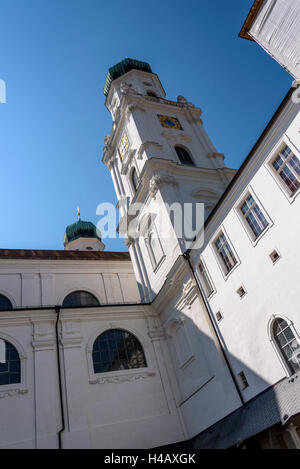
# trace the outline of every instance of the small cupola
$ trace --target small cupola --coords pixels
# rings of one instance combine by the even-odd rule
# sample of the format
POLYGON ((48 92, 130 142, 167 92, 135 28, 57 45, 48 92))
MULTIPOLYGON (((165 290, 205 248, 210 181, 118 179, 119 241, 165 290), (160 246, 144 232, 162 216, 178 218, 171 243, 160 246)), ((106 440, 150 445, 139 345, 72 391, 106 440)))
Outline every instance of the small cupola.
POLYGON ((80 214, 78 210, 78 221, 68 226, 67 227, 65 233, 63 242, 65 250, 82 251, 104 251, 105 246, 102 242, 101 237, 101 233, 92 222, 84 221, 80 219, 80 214))

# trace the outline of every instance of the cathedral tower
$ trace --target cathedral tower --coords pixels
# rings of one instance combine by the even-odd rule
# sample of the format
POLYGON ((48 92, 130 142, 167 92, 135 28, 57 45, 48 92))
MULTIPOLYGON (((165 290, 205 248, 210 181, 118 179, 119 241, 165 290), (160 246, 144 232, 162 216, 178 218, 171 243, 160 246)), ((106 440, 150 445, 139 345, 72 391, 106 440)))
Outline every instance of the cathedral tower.
MULTIPOLYGON (((110 170, 118 200, 121 218, 118 231, 125 234, 139 285, 142 299, 151 300, 160 289, 177 257, 186 250, 187 244, 194 236, 190 233, 186 233, 184 228, 178 231, 174 217, 174 209, 181 207, 183 214, 184 204, 204 203, 206 218, 236 172, 225 167, 223 154, 218 153, 203 127, 200 110, 182 96, 178 96, 177 101, 168 100, 158 76, 153 73, 149 64, 131 59, 126 59, 109 69, 104 88, 106 106, 114 120, 111 134, 105 137, 105 143, 103 161, 110 170), (137 210, 135 204, 140 204, 136 219, 137 210)), ((193 227, 194 213, 184 213, 184 220, 189 219, 190 226, 193 227)))

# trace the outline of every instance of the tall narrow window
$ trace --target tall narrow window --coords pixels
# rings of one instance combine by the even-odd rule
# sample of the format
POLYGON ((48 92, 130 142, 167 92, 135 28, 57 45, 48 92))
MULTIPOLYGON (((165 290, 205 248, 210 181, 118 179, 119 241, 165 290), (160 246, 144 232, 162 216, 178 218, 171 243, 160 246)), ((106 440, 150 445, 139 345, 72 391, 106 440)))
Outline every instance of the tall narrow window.
POLYGON ((94 373, 101 373, 120 370, 140 368, 145 368, 147 365, 143 349, 139 341, 130 333, 124 330, 112 329, 101 334, 95 341, 93 347, 93 359, 94 373))
POLYGON ((224 268, 225 274, 228 274, 233 268, 237 263, 237 260, 224 234, 222 233, 218 238, 216 242, 215 241, 215 246, 218 254, 222 262, 222 264, 224 268))
POLYGON ((300 347, 294 333, 291 328, 285 320, 281 318, 277 318, 274 322, 273 327, 273 336, 280 353, 291 373, 294 373, 300 370, 300 347))
POLYGON ((182 165, 194 166, 194 163, 188 151, 184 148, 180 146, 175 146, 175 149, 178 157, 182 165))
POLYGON ((20 360, 18 352, 14 346, 8 342, 0 338, 0 386, 5 385, 19 383, 21 382, 21 369, 20 360))
POLYGON ((12 305, 10 301, 6 296, 2 295, 0 295, 0 310, 10 310, 12 309, 12 305))
POLYGON ((249 195, 244 202, 240 208, 243 218, 247 224, 247 225, 251 230, 251 234, 254 239, 257 239, 269 224, 261 210, 252 196, 253 195, 249 195))
POLYGON ((156 229, 152 227, 152 231, 150 231, 147 238, 145 238, 145 243, 147 247, 152 266, 154 270, 160 263, 164 256, 164 252, 160 241, 157 235, 156 229))
POLYGON ((300 161, 290 148, 286 145, 280 152, 273 162, 272 165, 274 169, 284 183, 289 192, 289 194, 291 197, 296 193, 300 186, 300 161))
POLYGON ((139 184, 139 181, 137 173, 135 168, 133 168, 131 175, 132 186, 133 186, 135 192, 136 192, 139 184))
POLYGON ((202 261, 200 261, 199 265, 200 279, 201 283, 207 297, 209 297, 212 293, 214 290, 211 282, 205 267, 202 261))

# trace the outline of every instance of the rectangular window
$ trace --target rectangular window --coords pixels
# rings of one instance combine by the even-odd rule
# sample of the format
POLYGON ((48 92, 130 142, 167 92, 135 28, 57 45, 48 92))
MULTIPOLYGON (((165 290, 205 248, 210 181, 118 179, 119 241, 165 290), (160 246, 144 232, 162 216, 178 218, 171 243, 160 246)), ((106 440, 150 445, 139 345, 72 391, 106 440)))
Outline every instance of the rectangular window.
POLYGON ((272 163, 273 168, 283 182, 289 193, 290 197, 291 197, 297 192, 300 187, 300 161, 297 157, 286 144, 272 163))
POLYGON ((269 224, 264 215, 251 194, 247 196, 247 197, 243 203, 240 208, 243 218, 249 228, 250 228, 252 237, 256 240, 266 228, 269 224))
POLYGON ((204 290, 207 297, 208 297, 212 294, 214 290, 211 282, 205 267, 202 261, 200 261, 199 266, 200 278, 201 284, 204 290))
POLYGON ((216 242, 215 243, 215 247, 224 267, 225 274, 228 274, 233 268, 237 263, 237 260, 224 234, 222 233, 218 238, 216 242))
POLYGON ((237 375, 238 377, 238 378, 241 390, 243 390, 249 387, 249 384, 244 373, 245 372, 241 372, 237 375))

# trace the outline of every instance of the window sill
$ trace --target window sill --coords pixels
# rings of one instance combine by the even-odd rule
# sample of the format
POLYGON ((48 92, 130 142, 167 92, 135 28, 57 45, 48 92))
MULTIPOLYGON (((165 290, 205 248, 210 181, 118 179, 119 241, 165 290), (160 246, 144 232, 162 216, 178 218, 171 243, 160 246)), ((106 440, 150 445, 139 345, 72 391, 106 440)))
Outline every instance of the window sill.
POLYGON ((103 373, 93 374, 92 378, 89 381, 90 384, 103 384, 108 383, 112 384, 126 382, 133 382, 140 379, 144 379, 155 376, 156 374, 155 372, 150 370, 147 368, 139 368, 137 369, 123 370, 103 373))
POLYGON ((1 385, 0 388, 0 399, 6 397, 12 397, 18 395, 26 394, 28 393, 28 389, 20 383, 17 383, 15 384, 1 385))

